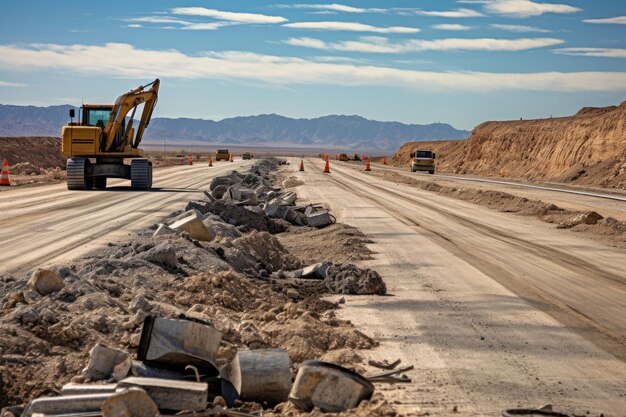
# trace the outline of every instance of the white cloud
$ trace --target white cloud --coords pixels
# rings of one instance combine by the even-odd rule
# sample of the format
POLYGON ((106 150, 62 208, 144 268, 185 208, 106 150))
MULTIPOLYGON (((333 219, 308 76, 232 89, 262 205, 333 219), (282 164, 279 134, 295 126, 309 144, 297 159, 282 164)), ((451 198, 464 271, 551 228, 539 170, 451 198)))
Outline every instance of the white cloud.
POLYGON ((161 16, 145 16, 141 17, 125 19, 125 21, 130 22, 144 23, 159 24, 174 24, 187 25, 193 23, 191 22, 171 17, 161 16))
POLYGON ((576 56, 595 57, 622 58, 626 58, 626 49, 608 48, 562 48, 552 51, 555 53, 559 54, 576 56))
POLYGON ((518 33, 549 33, 553 31, 545 29, 524 25, 497 24, 492 24, 491 27, 502 30, 518 33))
POLYGON ((192 23, 184 26, 180 29, 187 30, 216 30, 223 27, 227 26, 238 25, 238 22, 211 22, 207 23, 192 23))
POLYGON ((619 16, 617 17, 608 18, 594 19, 585 19, 582 21, 586 23, 599 24, 626 24, 626 16, 619 16))
POLYGON ((321 63, 299 58, 264 55, 246 52, 207 52, 200 55, 188 55, 175 50, 157 50, 139 49, 127 44, 110 43, 103 45, 78 45, 36 44, 28 46, 0 45, 0 69, 12 71, 47 71, 56 70, 67 73, 114 77, 123 77, 146 80, 159 76, 163 78, 251 80, 281 85, 300 84, 351 86, 375 85, 380 86, 392 86, 417 90, 467 90, 474 91, 509 90, 558 91, 626 91, 626 72, 573 72, 511 73, 418 71, 376 66, 333 63, 321 63))
POLYGON ((27 86, 26 84, 9 82, 1 81, 0 79, 0 87, 17 88, 21 87, 25 87, 27 86))
POLYGON ((385 10, 383 9, 376 9, 355 7, 346 5, 333 3, 334 4, 308 4, 278 5, 278 7, 285 8, 307 9, 311 9, 321 11, 352 13, 380 12, 385 10))
POLYGON ((463 31, 473 29, 471 28, 473 27, 464 25, 458 24, 438 24, 430 26, 432 27, 432 28, 440 30, 455 31, 463 31))
POLYGON ((581 11, 583 9, 564 4, 559 4, 535 2, 530 0, 493 0, 485 3, 484 7, 487 12, 514 17, 525 17, 538 16, 547 13, 573 13, 581 11))
POLYGON ((343 22, 328 21, 324 22, 303 22, 289 23, 282 26, 293 28, 306 29, 326 30, 343 31, 369 32, 378 33, 416 33, 420 32, 420 29, 407 27, 380 27, 354 22, 343 22))
POLYGON ((143 25, 139 24, 130 24, 125 27, 132 28, 143 28, 143 25))
POLYGON ((472 39, 456 38, 429 40, 409 40, 397 42, 390 42, 387 38, 371 36, 362 37, 357 41, 327 42, 312 38, 290 38, 284 42, 290 45, 325 50, 331 50, 349 52, 376 53, 401 53, 431 51, 465 50, 484 51, 519 51, 562 44, 564 40, 548 38, 497 39, 489 38, 476 38, 472 39))
POLYGON ((251 13, 228 12, 214 9, 210 9, 202 7, 181 7, 172 9, 172 13, 176 15, 199 16, 215 18, 215 19, 242 23, 263 24, 282 23, 287 21, 286 18, 279 16, 270 16, 261 14, 251 13))
POLYGON ((483 14, 475 10, 463 8, 458 9, 445 11, 430 11, 416 10, 415 13, 419 15, 429 16, 436 17, 457 18, 461 18, 478 17, 483 16, 483 14))

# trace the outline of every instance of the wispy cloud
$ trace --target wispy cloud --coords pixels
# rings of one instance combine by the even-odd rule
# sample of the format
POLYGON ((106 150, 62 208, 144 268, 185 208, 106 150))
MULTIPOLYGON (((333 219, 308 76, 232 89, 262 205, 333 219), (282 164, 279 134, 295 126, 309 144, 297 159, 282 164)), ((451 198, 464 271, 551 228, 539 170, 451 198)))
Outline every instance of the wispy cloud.
POLYGON ((490 38, 476 38, 472 39, 454 38, 431 40, 410 40, 395 42, 390 42, 388 38, 369 36, 362 37, 357 41, 327 42, 313 38, 290 38, 284 42, 290 45, 323 50, 331 50, 347 52, 382 53, 386 54, 431 51, 469 50, 478 51, 518 51, 551 46, 562 44, 564 40, 549 38, 496 39, 490 38))
POLYGON ((536 27, 524 25, 502 24, 492 24, 491 27, 502 30, 511 32, 520 33, 549 33, 553 31, 545 29, 536 27))
POLYGON ((490 0, 475 2, 477 1, 469 1, 465 0, 460 2, 467 3, 483 3, 485 12, 513 17, 525 17, 538 16, 547 13, 573 13, 581 11, 583 9, 565 4, 560 4, 537 2, 529 0, 490 0))
POLYGON ((129 18, 124 21, 131 22, 141 23, 160 24, 172 24, 187 25, 193 23, 188 21, 172 17, 162 16, 141 16, 143 17, 129 18))
POLYGON ((325 30, 340 31, 370 32, 377 33, 416 33, 420 32, 420 28, 402 27, 380 27, 354 22, 345 22, 327 21, 325 22, 300 22, 284 24, 283 26, 292 28, 303 29, 325 30))
POLYGON ((599 24, 626 24, 626 16, 619 16, 617 17, 606 18, 594 19, 585 19, 582 21, 586 23, 599 24))
POLYGON ((463 31, 473 29, 471 28, 473 27, 464 25, 458 24, 438 24, 430 26, 432 27, 432 28, 440 30, 455 31, 463 31))
POLYGON ((76 45, 42 44, 26 46, 0 45, 0 68, 12 71, 56 70, 80 74, 148 79, 158 74, 162 78, 255 80, 279 85, 300 84, 318 84, 349 86, 373 85, 382 86, 392 86, 422 90, 439 90, 443 89, 479 91, 506 90, 561 91, 626 91, 626 72, 556 72, 522 73, 456 72, 421 71, 375 66, 316 62, 300 58, 275 56, 233 51, 223 52, 206 52, 200 55, 188 55, 176 50, 159 50, 139 49, 127 44, 110 43, 103 45, 76 45))
POLYGON ((436 17, 457 18, 465 18, 485 16, 483 14, 475 10, 464 8, 459 8, 459 9, 443 11, 431 11, 417 10, 413 12, 419 15, 436 17))
POLYGON ((562 48, 552 51, 555 53, 559 54, 576 56, 593 57, 622 58, 626 58, 626 49, 610 48, 562 48))
POLYGON ((203 7, 182 7, 172 9, 172 13, 176 15, 197 16, 209 17, 221 20, 242 23, 265 24, 273 24, 287 22, 286 18, 279 16, 271 16, 262 14, 250 13, 231 12, 205 8, 203 7))
POLYGON ((25 87, 27 86, 27 84, 10 82, 2 81, 0 79, 0 87, 16 88, 25 87))
POLYGON ((310 9, 320 11, 338 12, 349 13, 385 12, 387 9, 375 8, 366 8, 356 7, 340 4, 334 3, 332 4, 284 4, 278 5, 275 7, 283 8, 310 9))

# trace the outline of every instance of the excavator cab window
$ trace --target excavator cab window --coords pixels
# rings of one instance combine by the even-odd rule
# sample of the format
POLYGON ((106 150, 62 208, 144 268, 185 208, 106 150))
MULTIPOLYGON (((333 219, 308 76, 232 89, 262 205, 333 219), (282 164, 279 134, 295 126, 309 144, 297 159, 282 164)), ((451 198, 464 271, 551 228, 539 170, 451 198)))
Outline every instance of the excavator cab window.
POLYGON ((110 109, 103 109, 83 108, 83 126, 98 126, 100 121, 105 125, 108 121, 110 116, 110 109))

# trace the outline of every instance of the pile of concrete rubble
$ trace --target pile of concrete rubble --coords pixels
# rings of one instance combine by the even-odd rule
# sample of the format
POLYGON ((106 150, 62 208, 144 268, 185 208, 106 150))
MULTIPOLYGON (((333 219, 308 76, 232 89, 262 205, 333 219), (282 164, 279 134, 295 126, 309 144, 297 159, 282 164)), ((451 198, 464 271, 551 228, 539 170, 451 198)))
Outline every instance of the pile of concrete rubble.
POLYGON ((260 416, 240 409, 248 401, 272 406, 289 400, 298 410, 307 411, 317 408, 324 412, 341 412, 358 406, 361 401, 370 399, 375 389, 371 381, 355 372, 337 365, 321 361, 307 361, 300 365, 293 382, 289 354, 283 349, 239 350, 232 360, 220 368, 216 367, 218 350, 222 341, 222 333, 210 324, 192 316, 178 319, 170 319, 148 315, 144 320, 139 347, 135 358, 126 352, 98 344, 91 349, 89 360, 82 372, 86 383, 68 383, 61 388, 59 396, 43 397, 32 400, 26 407, 7 407, 1 417, 63 416, 154 417, 164 414, 189 415, 260 416))

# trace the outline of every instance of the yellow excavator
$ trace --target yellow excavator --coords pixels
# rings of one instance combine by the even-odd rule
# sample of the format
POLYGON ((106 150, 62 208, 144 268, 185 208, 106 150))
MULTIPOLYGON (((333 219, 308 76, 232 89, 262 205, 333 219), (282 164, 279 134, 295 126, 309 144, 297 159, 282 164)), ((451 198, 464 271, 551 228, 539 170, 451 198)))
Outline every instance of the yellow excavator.
POLYGON ((145 157, 143 150, 138 147, 140 143, 145 129, 148 125, 157 102, 160 79, 156 80, 146 85, 141 86, 118 97, 114 105, 82 105, 78 123, 74 122, 75 110, 71 108, 69 114, 71 121, 62 131, 62 152, 67 158, 67 186, 69 190, 106 189, 107 178, 117 178, 130 179, 132 188, 147 189, 152 188, 152 162, 145 157), (136 109, 142 104, 144 104, 136 131, 133 126, 136 109), (131 159, 130 164, 125 164, 124 159, 131 159))

